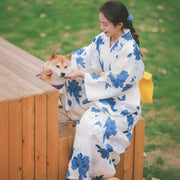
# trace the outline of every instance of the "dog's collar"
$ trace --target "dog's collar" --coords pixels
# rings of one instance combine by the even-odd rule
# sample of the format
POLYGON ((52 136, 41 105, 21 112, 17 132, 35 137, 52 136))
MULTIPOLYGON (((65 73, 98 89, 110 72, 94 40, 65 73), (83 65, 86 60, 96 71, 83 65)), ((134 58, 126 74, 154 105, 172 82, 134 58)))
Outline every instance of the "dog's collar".
MULTIPOLYGON (((52 85, 53 87, 59 90, 62 88, 63 88, 64 84, 59 84, 61 85, 52 85)), ((37 76, 40 80, 41 78, 41 74, 38 74, 37 76)))
POLYGON ((52 85, 53 87, 59 90, 62 88, 63 88, 64 84, 59 84, 61 85, 52 85))
POLYGON ((37 74, 39 75, 35 75, 40 79, 41 79, 41 74, 37 74))

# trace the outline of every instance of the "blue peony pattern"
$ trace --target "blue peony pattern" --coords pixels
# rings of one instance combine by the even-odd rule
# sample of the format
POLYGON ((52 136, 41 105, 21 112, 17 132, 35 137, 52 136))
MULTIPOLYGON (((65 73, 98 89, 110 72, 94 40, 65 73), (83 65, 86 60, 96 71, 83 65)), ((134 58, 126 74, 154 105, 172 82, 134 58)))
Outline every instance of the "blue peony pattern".
POLYGON ((119 41, 118 39, 114 44, 112 48, 111 47, 111 52, 115 50, 116 47, 118 47, 119 41))
POLYGON ((100 153, 102 158, 105 159, 109 159, 109 156, 110 152, 114 151, 113 150, 113 148, 110 144, 106 144, 106 150, 105 148, 101 148, 100 146, 96 144, 97 149, 98 147, 98 152, 100 153))
POLYGON ((105 142, 105 139, 109 139, 110 136, 115 136, 117 133, 116 127, 116 123, 114 119, 113 121, 109 116, 108 119, 107 119, 105 124, 104 127, 105 128, 106 128, 105 132, 103 136, 103 142, 105 142))
POLYGON ((109 75, 110 81, 111 81, 113 86, 116 88, 121 87, 122 88, 124 84, 124 83, 129 76, 128 72, 126 71, 122 71, 121 73, 116 76, 114 76, 111 72, 109 75))
POLYGON ((121 36, 121 37, 128 41, 133 39, 131 34, 129 33, 127 33, 121 36))
POLYGON ((72 159, 72 168, 73 170, 77 170, 78 168, 79 176, 79 180, 83 180, 83 178, 87 178, 87 175, 86 174, 89 170, 89 161, 90 163, 89 158, 88 156, 83 156, 80 152, 77 156, 72 159))
POLYGON ((127 116, 127 121, 129 130, 130 128, 131 130, 134 122, 134 116, 133 118, 132 114, 131 114, 127 116))
POLYGON ((85 64, 84 59, 85 58, 80 57, 76 58, 76 60, 77 64, 81 65, 84 69, 85 68, 85 64))
POLYGON ((82 96, 81 94, 80 96, 81 89, 82 91, 80 84, 79 86, 79 82, 75 80, 71 80, 71 82, 69 79, 68 84, 68 90, 67 91, 71 97, 74 96, 76 100, 77 103, 80 104, 80 99, 82 96))
POLYGON ((138 47, 139 46, 135 43, 133 44, 134 50, 134 55, 136 60, 140 60, 141 58, 140 53, 138 47))
POLYGON ((90 74, 93 79, 97 79, 101 77, 100 75, 92 73, 93 74, 90 74))
POLYGON ((116 102, 114 98, 110 98, 106 99, 102 99, 98 101, 105 105, 109 105, 112 111, 115 112, 118 110, 116 109, 115 108, 116 102))

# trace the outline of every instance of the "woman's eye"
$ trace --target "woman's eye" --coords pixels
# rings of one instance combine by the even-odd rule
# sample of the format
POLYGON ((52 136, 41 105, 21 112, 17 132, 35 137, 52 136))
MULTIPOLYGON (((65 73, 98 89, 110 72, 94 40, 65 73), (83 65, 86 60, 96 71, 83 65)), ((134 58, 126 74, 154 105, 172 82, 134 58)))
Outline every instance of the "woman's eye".
POLYGON ((57 65, 55 66, 58 68, 61 66, 57 65))
POLYGON ((64 66, 64 68, 67 68, 67 66, 64 66))

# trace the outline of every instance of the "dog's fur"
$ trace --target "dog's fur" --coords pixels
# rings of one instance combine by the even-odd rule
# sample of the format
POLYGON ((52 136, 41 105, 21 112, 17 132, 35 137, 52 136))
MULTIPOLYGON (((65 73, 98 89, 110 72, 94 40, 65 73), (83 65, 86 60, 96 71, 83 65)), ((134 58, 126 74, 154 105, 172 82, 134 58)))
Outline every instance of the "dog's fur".
MULTIPOLYGON (((72 71, 71 58, 72 60, 72 53, 67 54, 66 56, 60 55, 58 55, 54 52, 52 52, 50 58, 46 64, 47 65, 46 68, 51 70, 53 74, 49 75, 48 75, 43 71, 38 75, 42 80, 53 86, 59 90, 59 106, 60 108, 64 108, 65 106, 65 98, 66 94, 65 81, 66 81, 64 77, 71 73, 72 71)), ((68 117, 72 120, 77 120, 77 116, 76 118, 71 112, 67 111, 65 111, 68 117)))
POLYGON ((50 76, 48 75, 43 71, 39 74, 41 74, 41 79, 49 84, 53 86, 57 86, 62 85, 65 83, 65 78, 63 78, 72 72, 72 68, 71 63, 72 53, 67 54, 66 56, 60 55, 58 55, 54 52, 52 52, 49 61, 47 63, 47 69, 49 69, 53 72, 52 73, 50 76))

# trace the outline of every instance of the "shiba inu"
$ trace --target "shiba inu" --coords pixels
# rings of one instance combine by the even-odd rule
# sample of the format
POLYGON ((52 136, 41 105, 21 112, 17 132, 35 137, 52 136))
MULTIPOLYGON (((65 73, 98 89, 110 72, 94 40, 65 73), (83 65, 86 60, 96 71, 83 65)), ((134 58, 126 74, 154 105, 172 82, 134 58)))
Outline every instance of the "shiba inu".
MULTIPOLYGON (((46 68, 51 70, 53 72, 49 75, 47 75, 43 70, 40 74, 36 75, 41 79, 54 87, 59 90, 59 108, 64 108, 65 106, 66 87, 65 82, 66 81, 65 77, 72 72, 72 66, 71 61, 72 57, 72 53, 70 53, 64 56, 62 55, 58 55, 54 52, 52 52, 49 59, 46 63, 46 68)), ((71 112, 67 111, 65 111, 68 117, 72 120, 77 120, 77 116, 76 118, 71 112)))
POLYGON ((72 72, 71 60, 72 58, 72 53, 67 54, 66 56, 60 55, 58 55, 54 52, 52 52, 50 57, 48 61, 46 63, 46 68, 51 70, 52 72, 52 74, 51 75, 47 75, 43 70, 39 75, 39 79, 40 78, 44 81, 51 85, 60 90, 61 89, 63 88, 65 82, 65 78, 63 78, 72 72))

